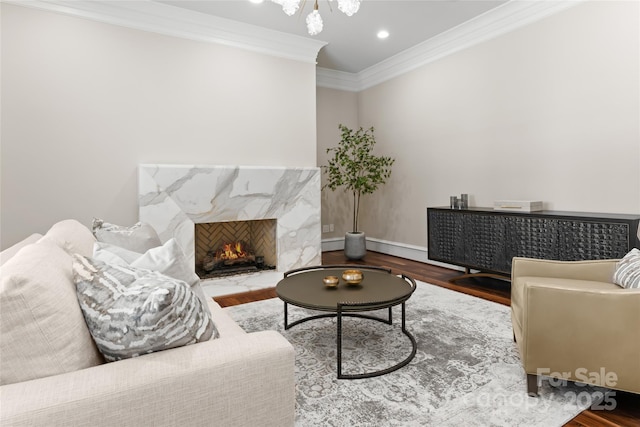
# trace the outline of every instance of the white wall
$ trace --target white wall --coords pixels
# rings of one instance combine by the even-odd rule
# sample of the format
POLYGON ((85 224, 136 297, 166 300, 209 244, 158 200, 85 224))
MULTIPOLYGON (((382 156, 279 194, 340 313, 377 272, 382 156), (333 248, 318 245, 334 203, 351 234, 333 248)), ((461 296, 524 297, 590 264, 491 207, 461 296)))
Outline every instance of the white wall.
POLYGON ((73 217, 88 225, 95 215, 113 223, 128 224, 137 221, 137 167, 139 163, 272 165, 277 166, 316 166, 316 139, 315 68, 312 64, 277 58, 229 47, 180 39, 12 5, 1 4, 2 61, 1 66, 2 99, 1 162, 1 247, 6 247, 34 232, 45 232, 55 221, 73 217))
MULTIPOLYGON (((447 57, 358 94, 358 125, 376 127, 378 154, 396 157, 391 180, 380 192, 363 200, 362 229, 371 237, 411 245, 426 246, 426 206, 448 206, 450 194, 470 193, 472 206, 490 206, 498 199, 543 200, 547 209, 615 213, 640 213, 640 45, 639 6, 637 2, 585 2, 572 8, 520 29, 447 57)), ((320 105, 319 110, 336 108, 331 104, 320 105)), ((339 219, 323 217, 323 223, 339 219)), ((328 143, 319 138, 319 146, 328 143)), ((339 236, 348 230, 335 231, 339 236)))

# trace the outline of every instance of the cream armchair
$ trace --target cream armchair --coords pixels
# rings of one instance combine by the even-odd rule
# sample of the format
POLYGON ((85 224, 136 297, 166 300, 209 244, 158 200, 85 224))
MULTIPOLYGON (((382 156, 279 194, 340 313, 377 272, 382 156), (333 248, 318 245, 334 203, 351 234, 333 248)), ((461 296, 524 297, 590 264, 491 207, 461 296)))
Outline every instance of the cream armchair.
POLYGON ((559 378, 631 392, 640 393, 640 289, 625 289, 613 283, 612 278, 617 260, 580 261, 567 262, 521 258, 515 257, 512 266, 511 307, 513 330, 527 377, 527 387, 529 395, 537 395, 540 376, 559 378))

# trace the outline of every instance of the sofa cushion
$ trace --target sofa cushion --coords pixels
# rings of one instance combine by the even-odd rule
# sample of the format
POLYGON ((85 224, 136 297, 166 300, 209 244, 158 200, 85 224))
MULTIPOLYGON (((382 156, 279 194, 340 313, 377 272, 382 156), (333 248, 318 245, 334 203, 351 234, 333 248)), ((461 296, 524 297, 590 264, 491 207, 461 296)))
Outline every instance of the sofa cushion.
POLYGON ((150 249, 161 245, 162 243, 156 231, 148 224, 139 222, 129 227, 117 225, 105 222, 103 220, 94 218, 92 226, 93 233, 98 241, 113 244, 140 253, 144 253, 150 249))
POLYGON ((73 266, 78 299, 88 327, 99 349, 107 361, 113 361, 217 338, 218 333, 208 311, 187 283, 166 276, 158 272, 119 265, 109 265, 100 261, 76 255, 73 266))
POLYGON ((625 288, 640 288, 640 249, 634 248, 629 252, 616 264, 616 269, 613 276, 613 282, 616 284, 625 288))
POLYGON ((22 248, 18 253, 3 265, 0 277, 0 384, 9 384, 73 371, 105 363, 91 337, 78 304, 72 274, 72 258, 62 248, 49 241, 41 241, 22 248))
POLYGON ((90 230, 85 226, 76 220, 70 219, 57 222, 49 229, 43 238, 45 240, 51 240, 70 254, 79 253, 85 256, 91 256, 95 239, 90 230))

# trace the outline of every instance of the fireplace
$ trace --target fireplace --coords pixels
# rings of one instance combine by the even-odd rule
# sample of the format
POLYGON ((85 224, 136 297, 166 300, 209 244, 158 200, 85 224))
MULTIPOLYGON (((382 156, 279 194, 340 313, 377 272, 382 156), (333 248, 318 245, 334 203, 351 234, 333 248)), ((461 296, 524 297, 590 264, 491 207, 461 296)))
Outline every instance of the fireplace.
MULTIPOLYGON (((164 242, 174 237, 184 250, 188 260, 195 268, 207 252, 216 248, 207 246, 201 255, 196 256, 195 225, 211 223, 232 223, 242 221, 273 221, 272 229, 275 234, 272 250, 262 253, 266 265, 276 266, 275 272, 282 272, 302 267, 321 264, 321 250, 320 197, 321 189, 319 168, 243 166, 169 165, 140 165, 139 176, 139 219, 153 226, 164 242)), ((242 275, 246 280, 251 276, 269 276, 270 270, 262 274, 242 275)), ((234 280, 232 276, 204 282, 217 282, 234 280)), ((251 245, 257 254, 260 245, 251 241, 251 245)), ((236 240, 245 240, 241 237, 236 240)))
POLYGON ((195 271, 201 279, 205 279, 277 268, 276 227, 278 222, 274 219, 234 221, 195 224, 195 271))

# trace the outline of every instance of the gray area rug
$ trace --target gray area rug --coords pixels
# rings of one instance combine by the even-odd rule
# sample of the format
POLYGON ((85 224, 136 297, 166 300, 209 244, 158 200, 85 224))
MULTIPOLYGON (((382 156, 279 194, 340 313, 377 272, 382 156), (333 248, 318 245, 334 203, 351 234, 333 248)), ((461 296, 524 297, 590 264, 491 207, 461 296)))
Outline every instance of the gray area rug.
MULTIPOLYGON (((356 380, 336 380, 336 318, 313 320, 283 331, 283 301, 273 299, 235 306, 226 309, 245 331, 278 330, 294 345, 296 352, 296 426, 561 426, 602 397, 603 390, 570 383, 565 386, 552 387, 548 381, 543 381, 538 399, 526 395, 526 379, 512 335, 509 307, 431 285, 418 282, 417 290, 406 305, 407 327, 418 341, 418 351, 412 362, 399 370, 377 378, 356 380)), ((400 332, 400 306, 393 310, 394 326, 369 320, 350 318, 343 319, 343 373, 350 374, 385 368, 407 357, 411 349, 410 340, 400 332)), ((289 322, 319 312, 312 312, 289 305, 289 322)))

